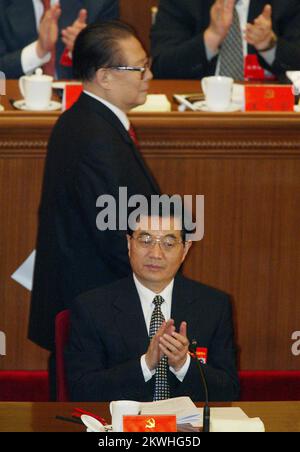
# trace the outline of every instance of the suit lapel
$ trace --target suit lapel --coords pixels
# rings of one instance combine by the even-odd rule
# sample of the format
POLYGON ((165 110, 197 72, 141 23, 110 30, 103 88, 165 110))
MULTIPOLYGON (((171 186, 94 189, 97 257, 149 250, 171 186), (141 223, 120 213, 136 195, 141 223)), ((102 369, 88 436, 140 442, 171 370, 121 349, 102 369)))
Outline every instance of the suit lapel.
POLYGON ((133 152, 133 155, 137 162, 141 168, 145 176, 156 193, 160 193, 160 189, 151 175, 148 169, 140 152, 130 138, 130 145, 133 152))
POLYGON ((123 342, 133 356, 138 355, 143 355, 147 350, 149 343, 149 339, 141 304, 132 276, 129 276, 124 282, 123 293, 114 301, 114 305, 113 307, 115 315, 115 319, 118 330, 120 333, 123 342))
POLYGON ((10 26, 12 38, 12 40, 15 40, 19 43, 30 42, 34 41, 37 37, 37 33, 35 16, 33 6, 32 0, 12 0, 6 10, 6 14, 5 15, 10 26))
MULTIPOLYGON (((187 321, 189 326, 189 314, 190 306, 193 302, 195 298, 195 294, 188 289, 188 285, 185 282, 185 278, 178 274, 175 278, 172 299, 171 318, 173 318, 175 322, 176 331, 178 332, 182 321, 187 321)), ((188 335, 189 337, 189 331, 187 331, 188 335)))
POLYGON ((154 180, 151 175, 139 151, 135 146, 131 138, 126 130, 123 125, 115 114, 108 108, 103 104, 95 99, 83 93, 80 97, 78 102, 84 106, 94 109, 97 112, 118 131, 122 138, 130 147, 134 158, 137 162, 151 186, 156 193, 160 193, 159 188, 154 180))

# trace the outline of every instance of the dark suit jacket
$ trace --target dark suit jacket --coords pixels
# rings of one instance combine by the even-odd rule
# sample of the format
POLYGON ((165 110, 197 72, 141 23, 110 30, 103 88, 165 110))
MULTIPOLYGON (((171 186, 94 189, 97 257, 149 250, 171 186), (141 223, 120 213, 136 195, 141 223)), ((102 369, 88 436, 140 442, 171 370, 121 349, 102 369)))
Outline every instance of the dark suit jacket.
MULTIPOLYGON (((132 276, 97 290, 81 295, 72 306, 71 319, 71 332, 70 341, 65 353, 70 392, 73 401, 107 401, 117 399, 129 399, 145 401, 151 401, 154 393, 154 378, 145 383, 140 364, 140 357, 147 351, 149 340, 140 300, 132 276)), ((207 381, 210 400, 233 400, 238 397, 239 387, 236 367, 231 308, 228 296, 214 289, 178 275, 175 279, 173 292, 171 316, 175 321, 177 332, 182 321, 188 321, 188 336, 190 340, 196 339, 199 346, 208 348, 208 361, 204 368, 207 381)), ((193 360, 182 383, 169 371, 171 397, 189 396, 196 401, 204 400, 204 393, 197 364, 193 360)))
MULTIPOLYGON (((153 64, 153 71, 156 78, 185 78, 198 79, 215 73, 217 57, 209 62, 206 56, 203 34, 210 22, 210 9, 215 0, 161 0, 156 23, 151 32, 153 64)), ((300 0, 250 0, 248 21, 252 22, 262 11, 265 4, 271 4, 273 9, 273 29, 278 37, 276 59, 272 67, 268 66, 264 59, 259 56, 260 64, 280 78, 284 78, 285 70, 300 70, 300 0)), ((257 53, 253 46, 249 46, 248 53, 257 53)))
POLYGON ((54 349, 54 318, 56 313, 69 306, 72 300, 81 293, 128 275, 130 271, 127 248, 126 232, 99 231, 96 226, 96 218, 100 210, 95 204, 99 195, 110 194, 118 201, 119 187, 127 187, 129 197, 135 194, 158 194, 159 190, 143 160, 124 127, 115 114, 98 101, 83 93, 76 104, 60 117, 54 128, 49 142, 39 214, 39 223, 36 261, 30 314, 29 337, 35 342, 48 349, 54 349))
MULTIPOLYGON (((36 23, 32 0, 0 0, 0 70, 6 74, 6 78, 17 78, 23 75, 21 63, 21 53, 23 48, 37 39, 36 23)), ((60 0, 62 10, 62 14, 59 20, 59 31, 72 24, 76 18, 80 9, 85 7, 88 11, 88 23, 100 20, 114 19, 118 17, 118 0, 60 0)), ((58 78, 72 78, 71 69, 64 67, 59 64, 60 59, 65 47, 60 38, 57 44, 56 58, 57 62, 56 66, 58 78)))

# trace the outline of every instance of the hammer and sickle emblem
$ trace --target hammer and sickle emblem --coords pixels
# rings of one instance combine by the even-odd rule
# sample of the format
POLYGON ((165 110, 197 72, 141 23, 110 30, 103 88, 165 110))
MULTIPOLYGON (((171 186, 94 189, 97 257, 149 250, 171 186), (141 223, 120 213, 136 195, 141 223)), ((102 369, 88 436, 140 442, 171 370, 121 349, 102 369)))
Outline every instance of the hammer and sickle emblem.
POLYGON ((266 89, 265 98, 266 99, 273 99, 275 96, 275 94, 274 90, 270 89, 268 89, 267 91, 266 89))
POLYGON ((152 418, 147 420, 145 428, 150 429, 151 429, 155 428, 156 424, 155 419, 152 418))

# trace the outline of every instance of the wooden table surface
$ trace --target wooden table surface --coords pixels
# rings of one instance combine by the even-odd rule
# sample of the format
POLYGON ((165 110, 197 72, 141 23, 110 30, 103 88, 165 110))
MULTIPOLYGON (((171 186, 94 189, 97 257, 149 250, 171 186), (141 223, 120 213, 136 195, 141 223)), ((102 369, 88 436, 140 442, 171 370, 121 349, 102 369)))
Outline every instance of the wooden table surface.
MULTIPOLYGON (((199 80, 151 80, 149 88, 149 94, 165 94, 171 103, 172 108, 172 112, 178 112, 178 104, 174 99, 174 94, 202 93, 201 84, 199 80)), ((0 101, 1 105, 5 108, 5 113, 12 112, 24 115, 34 115, 39 116, 43 115, 57 116, 61 113, 60 111, 48 112, 26 112, 15 109, 12 105, 13 101, 22 99, 17 80, 6 80, 6 96, 1 96, 0 101)), ((280 112, 244 112, 243 115, 258 116, 285 116, 287 115, 298 116, 298 113, 280 112)), ((222 115, 236 116, 241 114, 241 112, 233 113, 217 113, 197 112, 187 111, 186 113, 205 116, 207 114, 211 116, 222 115)), ((57 96, 57 91, 53 89, 53 100, 59 101, 60 100, 57 96)))
MULTIPOLYGON (((201 92, 200 82, 193 80, 155 80, 150 83, 149 93, 154 94, 166 94, 172 105, 172 111, 178 111, 178 104, 174 101, 173 96, 174 93, 179 93, 201 92)), ((24 115, 29 113, 17 110, 12 105, 12 101, 23 99, 19 89, 17 80, 7 80, 6 85, 6 96, 1 96, 1 104, 5 108, 5 112, 13 112, 24 115)), ((47 113, 43 112, 42 114, 56 116, 61 113, 59 111, 47 113)), ((53 100, 59 100, 55 93, 56 93, 54 89, 53 94, 53 100)), ((41 115, 41 112, 30 112, 31 115, 41 115)))
MULTIPOLYGON (((83 432, 85 428, 79 425, 55 419, 56 415, 70 417, 74 407, 78 407, 101 415, 110 421, 109 409, 107 403, 47 403, 13 402, 2 402, 0 405, 0 432, 12 432, 14 431, 23 432, 83 432)), ((237 402, 229 404, 210 404, 213 406, 230 406, 239 407, 250 417, 260 417, 264 423, 267 432, 300 432, 300 402, 237 402)))

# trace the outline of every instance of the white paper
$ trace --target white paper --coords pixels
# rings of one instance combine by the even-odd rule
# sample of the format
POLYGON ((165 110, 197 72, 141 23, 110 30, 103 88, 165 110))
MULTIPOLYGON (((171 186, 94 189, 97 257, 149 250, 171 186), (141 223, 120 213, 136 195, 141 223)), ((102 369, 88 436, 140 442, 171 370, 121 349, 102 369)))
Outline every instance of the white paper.
POLYGON ((167 95, 155 94, 151 94, 147 96, 147 98, 146 103, 131 110, 131 112, 135 113, 136 112, 170 112, 171 110, 171 104, 166 96, 167 95))
POLYGON ((142 403, 141 412, 142 415, 160 415, 158 414, 176 415, 177 420, 177 424, 188 423, 195 423, 199 424, 200 420, 200 412, 199 410, 189 397, 178 397, 155 402, 150 402, 142 403))
POLYGON ((36 251, 34 250, 30 255, 21 265, 12 275, 11 278, 13 279, 28 290, 31 291, 32 289, 33 280, 33 276, 35 260, 36 251))
POLYGON ((249 418, 237 420, 235 419, 223 419, 211 418, 210 427, 210 432, 265 432, 265 428, 263 423, 260 418, 249 418))
POLYGON ((295 95, 299 95, 300 93, 300 71, 288 71, 287 70, 286 75, 293 84, 294 89, 294 93, 295 95))
MULTIPOLYGON (((212 419, 216 419, 220 420, 224 419, 235 420, 244 420, 249 418, 246 414, 241 408, 237 407, 210 407, 210 418, 212 419)), ((197 408, 199 412, 199 422, 192 422, 193 427, 202 427, 203 425, 203 408, 197 408)))

